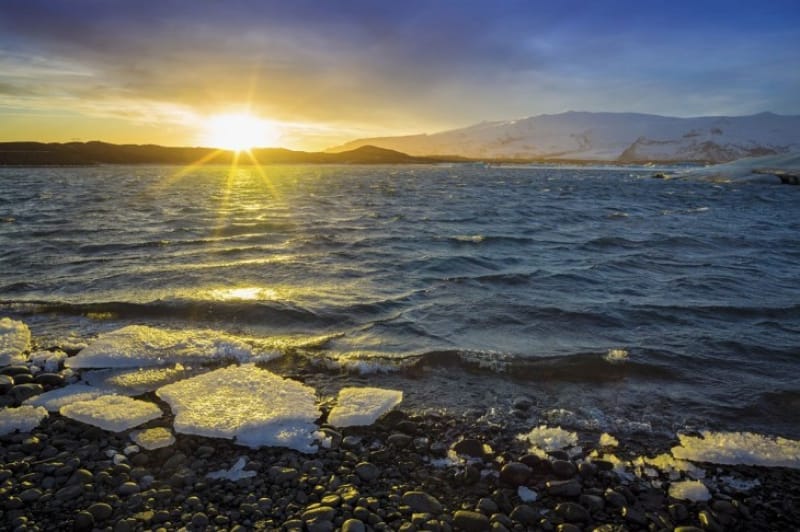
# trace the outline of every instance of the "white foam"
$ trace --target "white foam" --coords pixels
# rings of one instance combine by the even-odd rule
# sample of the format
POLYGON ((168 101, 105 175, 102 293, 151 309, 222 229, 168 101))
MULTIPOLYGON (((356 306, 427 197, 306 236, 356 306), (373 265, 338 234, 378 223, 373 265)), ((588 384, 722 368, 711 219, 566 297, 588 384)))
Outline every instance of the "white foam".
POLYGON ((68 356, 62 351, 52 351, 40 350, 32 353, 29 358, 30 362, 47 372, 57 372, 68 356))
POLYGON ((181 380, 197 374, 199 370, 187 370, 180 363, 171 368, 148 368, 93 370, 83 373, 81 378, 92 386, 105 389, 119 395, 136 396, 153 391, 167 384, 181 380))
POLYGON ((4 366, 24 363, 27 359, 25 352, 29 350, 31 346, 31 338, 30 331, 25 323, 7 318, 2 318, 0 321, 0 366, 4 366))
POLYGON ((49 416, 45 408, 26 405, 15 408, 6 408, 0 409, 0 437, 17 431, 24 432, 29 432, 38 426, 45 417, 49 416))
POLYGON ((103 390, 80 383, 76 383, 48 391, 34 397, 27 399, 23 404, 27 405, 44 407, 48 412, 59 412, 62 407, 77 402, 90 400, 109 393, 103 390))
POLYGON ((676 499, 680 499, 695 502, 707 501, 711 499, 711 495, 705 484, 698 480, 684 480, 686 481, 673 482, 669 488, 669 496, 676 499))
POLYGON ((92 399, 73 403, 63 406, 60 410, 61 415, 108 431, 119 432, 132 428, 162 416, 162 411, 158 406, 152 403, 124 396, 114 395, 105 395, 92 399))
POLYGON ((251 347, 239 339, 221 332, 208 330, 187 330, 175 331, 137 325, 132 325, 102 335, 75 356, 68 359, 64 365, 73 368, 136 368, 172 365, 176 363, 190 364, 195 363, 201 364, 221 360, 248 360, 253 353, 251 347))
POLYGON ((701 437, 690 436, 685 434, 679 435, 680 445, 672 448, 672 455, 680 459, 729 465, 751 465, 775 467, 786 467, 800 469, 800 441, 786 439, 781 437, 773 438, 761 434, 742 432, 716 432, 704 431, 701 437))
POLYGON ((175 437, 169 429, 162 427, 156 427, 133 432, 130 438, 139 446, 147 450, 154 450, 172 445, 175 441, 175 437))
POLYGON ((175 416, 174 427, 177 432, 209 437, 234 439, 237 443, 251 447, 270 446, 284 446, 304 452, 315 452, 314 433, 318 427, 313 423, 321 414, 316 404, 315 390, 296 381, 283 378, 273 373, 249 364, 224 368, 164 386, 157 391, 157 395, 169 404, 175 416))
POLYGON ((235 482, 244 479, 256 476, 256 471, 244 471, 247 461, 246 457, 242 456, 237 461, 229 470, 220 470, 208 473, 206 476, 211 479, 223 479, 235 482))
POLYGON ((607 433, 602 433, 599 439, 599 445, 602 447, 608 447, 606 448, 616 447, 619 445, 619 441, 613 436, 607 433))
POLYGON ((516 439, 530 443, 530 452, 541 455, 547 452, 563 449, 577 445, 577 434, 573 432, 565 430, 560 427, 549 427, 545 425, 533 428, 528 434, 519 434, 516 439))
POLYGON ((522 502, 527 503, 537 501, 538 495, 536 492, 525 486, 519 486, 517 492, 518 495, 522 502))
POLYGON ((361 426, 371 425, 384 414, 390 411, 402 401, 403 391, 367 387, 361 388, 347 387, 341 389, 337 397, 337 404, 331 411, 328 418, 330 424, 338 427, 361 426))

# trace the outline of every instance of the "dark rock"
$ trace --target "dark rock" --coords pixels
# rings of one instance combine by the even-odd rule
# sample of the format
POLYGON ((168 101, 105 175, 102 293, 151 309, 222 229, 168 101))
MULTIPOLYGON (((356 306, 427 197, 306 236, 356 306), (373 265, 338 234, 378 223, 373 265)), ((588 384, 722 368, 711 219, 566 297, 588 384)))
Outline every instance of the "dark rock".
POLYGON ((89 531, 93 529, 95 524, 94 518, 90 512, 86 511, 80 511, 75 515, 74 522, 74 530, 79 531, 89 531))
POLYGON ((341 532, 365 532, 366 528, 364 524, 360 519, 350 518, 343 522, 341 529, 341 532))
POLYGON ((366 482, 372 482, 378 478, 381 474, 381 470, 375 465, 369 462, 359 462, 355 467, 355 472, 358 477, 362 480, 366 482))
POLYGON ((711 507, 716 513, 721 514, 727 514, 729 515, 737 513, 737 510, 731 502, 723 500, 716 500, 712 502, 711 507))
POLYGON ((349 435, 342 438, 341 446, 343 449, 354 450, 360 449, 361 445, 361 438, 357 436, 353 435, 349 435))
POLYGON ((698 513, 698 518, 703 529, 714 532, 722 532, 724 529, 717 521, 714 517, 708 510, 703 510, 698 513))
POLYGON ((296 469, 288 467, 272 466, 268 471, 268 476, 272 482, 279 483, 291 482, 297 480, 300 475, 296 469))
POLYGON ((4 507, 9 510, 15 510, 19 509, 23 507, 25 503, 20 498, 15 496, 10 496, 6 501, 4 507))
POLYGON ((532 471, 530 467, 520 462, 510 462, 503 466, 500 472, 500 480, 515 487, 523 484, 530 478, 532 471))
POLYGON ((129 519, 125 519, 117 522, 113 529, 113 532, 133 532, 136 528, 137 524, 135 520, 131 518, 129 519))
POLYGON ((319 506, 302 512, 301 519, 306 522, 319 521, 332 521, 336 515, 336 511, 334 508, 327 506, 319 506))
POLYGON ((27 373, 23 373, 14 376, 13 378, 15 386, 16 385, 34 383, 34 378, 32 374, 27 373))
POLYGON ((0 375, 0 394, 6 394, 14 385, 14 381, 12 377, 7 375, 0 375))
POLYGON ((546 484, 547 493, 552 496, 569 497, 576 497, 580 495, 582 491, 582 486, 577 480, 562 480, 560 481, 548 481, 546 484))
POLYGON ((680 503, 675 503, 668 506, 668 511, 671 519, 676 522, 681 522, 685 521, 689 519, 689 514, 688 510, 684 504, 680 503))
POLYGON ((78 497, 83 494, 84 490, 83 486, 79 484, 73 484, 60 489, 56 492, 54 496, 57 500, 61 501, 65 501, 73 499, 78 497))
POLYGON ((458 455, 484 459, 485 453, 484 444, 480 440, 472 438, 465 438, 453 444, 452 448, 458 455))
POLYGON ((674 532, 703 532, 703 529, 693 526, 679 526, 675 527, 674 532))
POLYGON ((604 499, 598 495, 588 494, 585 493, 580 495, 579 502, 586 508, 591 512, 600 511, 604 509, 605 503, 604 499))
POLYGON ((618 508, 622 508, 627 504, 627 500, 624 495, 610 488, 609 488, 604 492, 604 497, 607 503, 614 507, 618 508))
POLYGON ((30 383, 25 384, 20 384, 12 387, 9 393, 16 403, 21 403, 25 400, 40 394, 43 393, 44 389, 41 384, 30 383))
POLYGON ((638 526, 645 526, 648 520, 644 512, 637 508, 626 505, 622 507, 621 511, 621 515, 629 522, 638 526))
POLYGON ((592 479, 596 476, 597 472, 597 467, 593 463, 587 462, 583 462, 578 465, 578 473, 583 479, 588 480, 592 479))
POLYGON ((423 491, 407 491, 402 496, 402 503, 406 505, 414 512, 429 513, 435 515, 441 514, 443 509, 441 503, 434 497, 423 491))
POLYGON ((527 411, 532 407, 534 403, 530 398, 526 397, 517 397, 512 403, 512 407, 519 410, 523 411, 527 411))
POLYGON ((208 527, 209 521, 208 517, 205 513, 201 512, 197 512, 192 515, 190 524, 192 529, 199 530, 204 530, 208 527))
POLYGON ((562 479, 568 479, 574 477, 577 473, 577 468, 574 463, 566 460, 554 460, 552 464, 553 473, 558 477, 562 479))
POLYGON ((514 508, 509 517, 514 521, 516 521, 524 525, 533 526, 538 524, 539 518, 539 513, 532 507, 526 504, 520 504, 514 508))
POLYGON ((478 512, 463 510, 458 510, 453 515, 453 523, 457 528, 465 531, 466 532, 482 532, 490 529, 489 519, 484 515, 478 512))
POLYGON ((30 374, 30 370, 27 366, 23 365, 13 365, 0 368, 0 374, 14 377, 14 376, 22 374, 30 374))
POLYGON ((117 492, 120 496, 124 497, 139 493, 140 487, 136 483, 132 482, 124 482, 118 487, 117 492))
POLYGON ((399 449, 403 449, 407 447, 411 444, 413 438, 407 434, 399 433, 395 433, 390 435, 387 439, 387 443, 391 446, 399 449))
POLYGON ((594 459, 596 460, 592 460, 592 464, 597 467, 598 471, 611 471, 614 469, 614 465, 611 461, 601 460, 594 459))
POLYGON ((555 512, 565 520, 571 522, 585 522, 590 520, 590 514, 584 507, 577 503, 571 502, 566 502, 560 503, 555 507, 555 512))
POLYGON ((40 373, 34 378, 34 382, 43 386, 54 387, 60 387, 64 385, 64 377, 57 373, 40 373))
POLYGON ((557 532, 581 532, 581 528, 573 524, 569 523, 560 523, 557 528, 557 532))
POLYGON ((42 491, 37 488, 28 488, 20 493, 19 497, 24 503, 28 504, 37 501, 42 495, 42 491))
POLYGON ((112 507, 108 504, 104 502, 96 502, 88 507, 87 510, 93 517, 96 522, 102 522, 108 519, 112 515, 113 511, 112 507))
POLYGON ((491 515, 496 513, 499 511, 499 507, 495 501, 488 497, 483 497, 478 501, 476 509, 486 515, 491 515))

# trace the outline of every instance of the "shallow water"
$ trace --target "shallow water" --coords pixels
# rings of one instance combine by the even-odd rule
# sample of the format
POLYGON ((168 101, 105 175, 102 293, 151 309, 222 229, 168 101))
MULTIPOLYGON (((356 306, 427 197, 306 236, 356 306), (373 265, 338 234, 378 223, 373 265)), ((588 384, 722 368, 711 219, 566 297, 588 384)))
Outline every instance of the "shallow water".
POLYGON ((592 428, 667 432, 685 428, 746 429, 800 438, 800 288, 796 267, 800 254, 797 187, 674 182, 650 179, 651 170, 487 167, 407 167, 296 166, 229 169, 215 166, 189 170, 174 167, 0 168, 0 315, 25 320, 42 347, 62 343, 71 335, 83 339, 133 323, 176 329, 209 328, 269 340, 287 356, 272 363, 277 370, 298 373, 325 392, 344 379, 402 388, 410 408, 457 411, 478 408, 506 422, 514 399, 525 394, 535 401, 529 416, 592 428), (358 376, 354 370, 399 369, 358 376))

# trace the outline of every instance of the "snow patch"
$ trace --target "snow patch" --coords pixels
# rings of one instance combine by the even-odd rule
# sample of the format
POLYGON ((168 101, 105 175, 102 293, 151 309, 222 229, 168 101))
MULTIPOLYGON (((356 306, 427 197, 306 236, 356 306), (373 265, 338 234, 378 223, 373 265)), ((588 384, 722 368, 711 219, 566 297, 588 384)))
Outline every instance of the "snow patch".
POLYGON ((172 445, 175 441, 175 437, 169 429, 162 427, 156 427, 133 432, 130 437, 135 443, 146 450, 154 450, 172 445))
POLYGON ((162 416, 162 410, 156 405, 149 402, 133 399, 129 397, 116 395, 103 395, 94 399, 72 403, 64 406, 60 410, 61 415, 111 432, 121 432, 162 416))
POLYGON ((403 391, 367 387, 363 388, 348 387, 340 390, 337 399, 337 403, 328 416, 328 421, 332 426, 342 427, 371 425, 384 414, 390 411, 402 401, 403 391))
POLYGON ((102 335, 75 356, 65 361, 65 366, 73 368, 135 368, 173 365, 177 363, 189 364, 194 363, 202 364, 222 360, 246 361, 254 354, 250 346, 237 338, 220 332, 208 330, 187 330, 175 331, 137 325, 132 325, 102 335))
POLYGON ((673 482, 669 488, 669 496, 676 499, 680 499, 695 502, 707 501, 711 499, 711 495, 705 484, 698 480, 685 480, 687 481, 673 482))
POLYGON ((30 331, 25 323, 7 318, 2 318, 0 321, 0 366, 4 366, 24 363, 27 359, 24 353, 30 349, 31 345, 31 338, 30 331))
POLYGON ((239 458, 237 462, 228 470, 220 470, 208 473, 206 476, 211 479, 223 479, 235 482, 244 479, 256 476, 256 471, 245 471, 244 468, 246 466, 247 460, 245 456, 239 458))
POLYGON ((0 436, 4 436, 12 433, 16 431, 25 432, 29 432, 38 426, 45 417, 49 416, 45 408, 25 405, 15 408, 5 408, 0 411, 0 436))
POLYGON ((527 441, 530 445, 530 452, 541 456, 548 452, 563 449, 577 445, 577 434, 563 429, 560 427, 549 427, 546 425, 540 425, 526 434, 518 434, 517 439, 521 441, 527 441))
POLYGON ((282 446, 309 453, 317 451, 313 445, 316 428, 314 422, 321 414, 316 404, 315 390, 296 381, 285 379, 269 371, 250 364, 224 368, 164 386, 155 393, 169 404, 175 416, 174 427, 180 433, 219 438, 234 439, 239 444, 251 447, 270 446, 282 446))
POLYGON ((800 441, 786 439, 781 437, 773 438, 760 434, 744 432, 718 432, 702 431, 702 438, 683 434, 679 435, 680 445, 672 448, 673 456, 680 459, 728 465, 750 465, 774 467, 786 467, 800 469, 800 441))
POLYGON ((108 393, 109 392, 80 383, 76 383, 60 388, 54 389, 31 398, 27 399, 23 404, 27 405, 44 407, 48 412, 59 412, 62 407, 73 403, 91 400, 108 393))

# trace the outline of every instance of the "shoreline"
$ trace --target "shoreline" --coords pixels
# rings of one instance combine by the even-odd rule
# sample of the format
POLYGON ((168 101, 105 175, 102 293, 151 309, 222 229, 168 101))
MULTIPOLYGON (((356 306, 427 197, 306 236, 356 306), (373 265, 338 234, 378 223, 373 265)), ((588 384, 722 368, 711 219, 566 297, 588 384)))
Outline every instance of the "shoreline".
MULTIPOLYGON (((691 478, 686 474, 643 468, 643 476, 620 474, 612 460, 586 459, 594 450, 609 451, 625 459, 660 454, 676 442, 647 438, 623 442, 617 449, 601 448, 596 435, 582 435, 576 448, 551 451, 545 458, 530 453, 526 444, 501 427, 473 417, 415 416, 396 409, 371 426, 337 429, 322 425, 332 444, 313 455, 280 448, 249 449, 229 441, 176 434, 174 445, 151 451, 133 448, 127 432, 111 433, 53 414, 32 431, 0 437, 0 477, 5 500, 0 509, 4 528, 19 530, 277 530, 527 530, 717 530, 762 530, 789 529, 800 521, 800 471, 788 468, 697 464, 692 476, 701 475, 711 498, 695 502, 670 498, 670 486, 691 478), (228 470, 238 481, 207 478, 208 473, 228 470)), ((164 417, 143 426, 164 426, 164 417)))

